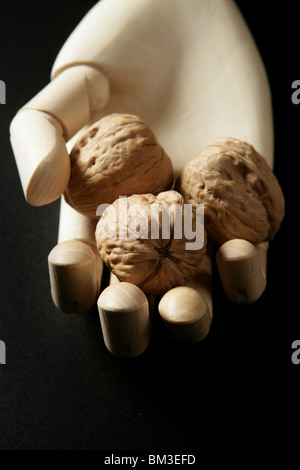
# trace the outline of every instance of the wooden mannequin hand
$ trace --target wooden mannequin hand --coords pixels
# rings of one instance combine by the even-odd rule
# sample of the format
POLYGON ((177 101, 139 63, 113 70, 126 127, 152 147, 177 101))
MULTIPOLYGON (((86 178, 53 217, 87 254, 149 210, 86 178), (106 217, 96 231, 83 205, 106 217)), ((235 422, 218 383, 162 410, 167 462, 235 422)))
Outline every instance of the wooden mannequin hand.
MULTIPOLYGON (((250 142, 273 167, 273 123, 270 91, 264 67, 251 35, 233 0, 191 0, 184 2, 169 0, 101 0, 84 18, 65 43, 54 64, 51 83, 20 110, 11 123, 11 141, 26 198, 29 203, 36 206, 46 204, 58 198, 68 183, 71 168, 66 143, 78 132, 102 116, 113 112, 138 114, 153 130, 161 144, 172 159, 176 177, 179 175, 186 162, 195 157, 208 142, 220 136, 231 136, 250 142)), ((77 262, 60 252, 58 258, 50 257, 52 291, 59 307, 66 311, 78 307, 78 312, 89 308, 99 293, 102 271, 98 258, 89 251, 90 259, 99 266, 93 271, 98 280, 90 278, 85 287, 91 294, 91 303, 84 294, 75 288, 77 294, 86 300, 73 299, 72 277, 76 271, 75 266, 82 267, 82 251, 79 247, 77 262), (69 285, 63 283, 65 268, 69 285), (53 267, 60 262, 59 275, 53 267)), ((62 196, 59 243, 78 240, 90 243, 93 239, 91 221, 67 207, 62 196)), ((232 264, 234 249, 224 250, 219 262, 225 264, 228 254, 235 273, 240 262, 244 262, 240 244, 236 264, 232 264)), ((233 275, 231 284, 240 291, 238 301, 246 298, 243 285, 236 286, 233 275)), ((255 250, 249 254, 258 260, 255 250)))

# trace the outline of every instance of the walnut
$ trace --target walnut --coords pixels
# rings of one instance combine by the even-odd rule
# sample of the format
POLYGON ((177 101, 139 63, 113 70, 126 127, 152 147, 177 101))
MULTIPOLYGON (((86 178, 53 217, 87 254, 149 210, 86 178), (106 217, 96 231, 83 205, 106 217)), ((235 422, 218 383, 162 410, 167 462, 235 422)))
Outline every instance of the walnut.
POLYGON ((175 188, 183 194, 187 203, 205 204, 205 227, 208 236, 217 242, 222 243, 234 238, 242 238, 255 244, 264 241, 272 240, 278 230, 284 215, 284 197, 278 181, 264 158, 249 144, 234 138, 224 137, 216 140, 204 148, 198 156, 186 164, 176 184, 175 188))
POLYGON ((95 235, 98 249, 101 257, 110 270, 116 275, 119 280, 132 283, 140 287, 144 292, 154 294, 162 294, 172 287, 180 285, 191 279, 205 255, 206 249, 206 235, 203 224, 194 207, 190 205, 190 213, 184 203, 183 198, 177 191, 165 191, 156 196, 152 194, 134 195, 127 198, 120 198, 107 208, 98 222, 95 235), (187 228, 193 231, 194 243, 191 234, 187 234, 187 228), (189 216, 184 217, 185 210, 189 216), (191 227, 186 227, 187 222, 191 227))
POLYGON ((150 192, 156 194, 171 187, 174 179, 172 162, 156 139, 152 131, 138 116, 127 114, 111 114, 94 123, 75 144, 70 154, 71 162, 71 176, 64 195, 67 202, 79 212, 92 218, 96 218, 97 207, 102 204, 110 204, 121 195, 130 195, 150 192))

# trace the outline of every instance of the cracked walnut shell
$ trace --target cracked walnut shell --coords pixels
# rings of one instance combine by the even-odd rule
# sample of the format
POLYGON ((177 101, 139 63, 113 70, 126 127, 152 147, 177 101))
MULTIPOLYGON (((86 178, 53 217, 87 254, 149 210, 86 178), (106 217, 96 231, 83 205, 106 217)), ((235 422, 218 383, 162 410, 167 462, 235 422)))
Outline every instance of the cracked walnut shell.
POLYGON ((157 194, 162 191, 170 189, 174 177, 172 164, 171 160, 158 142, 151 129, 137 116, 129 114, 112 114, 104 117, 93 124, 75 144, 70 154, 71 164, 71 176, 64 195, 67 202, 79 212, 92 218, 96 218, 97 207, 102 204, 110 204, 121 195, 127 196, 133 194, 150 193, 157 194))
POLYGON ((173 287, 181 285, 191 279, 204 257, 206 250, 206 234, 204 230, 203 221, 198 217, 194 207, 190 205, 189 217, 184 217, 184 213, 187 209, 182 197, 177 191, 170 191, 162 192, 156 196, 152 194, 134 195, 127 198, 120 198, 107 208, 98 222, 95 235, 97 246, 101 257, 112 273, 116 275, 119 280, 132 283, 140 287, 144 292, 154 294, 161 294, 173 287), (184 226, 188 222, 190 231, 188 235, 184 226))
POLYGON ((205 228, 209 237, 221 244, 231 239, 240 238, 247 240, 255 244, 260 242, 272 240, 279 228, 284 215, 284 197, 280 186, 274 174, 264 158, 248 143, 235 138, 223 137, 212 142, 204 148, 198 156, 186 164, 176 184, 176 189, 182 193, 187 203, 205 204, 205 228))

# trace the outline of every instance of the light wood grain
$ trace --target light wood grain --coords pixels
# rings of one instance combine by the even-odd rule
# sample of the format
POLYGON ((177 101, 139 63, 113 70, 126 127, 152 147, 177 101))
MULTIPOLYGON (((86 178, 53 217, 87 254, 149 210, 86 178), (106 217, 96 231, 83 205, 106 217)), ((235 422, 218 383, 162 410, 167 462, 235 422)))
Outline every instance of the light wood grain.
POLYGON ((220 276, 224 291, 228 298, 232 301, 239 304, 247 303, 251 303, 257 300, 262 294, 266 286, 266 276, 267 256, 268 242, 262 243, 256 246, 244 240, 238 239, 233 239, 223 244, 218 250, 216 256, 216 260, 220 276))
POLYGON ((71 207, 65 200, 63 195, 60 200, 60 209, 58 231, 58 243, 63 241, 77 239, 85 241, 89 244, 96 245, 95 238, 95 232, 97 220, 86 216, 80 213, 71 207))
POLYGON ((109 86, 108 81, 101 71, 94 67, 83 65, 67 69, 52 81, 21 109, 14 118, 10 126, 10 137, 25 197, 28 203, 35 206, 40 206, 56 200, 62 193, 66 187, 70 176, 70 162, 65 143, 79 130, 92 119, 93 113, 106 103, 109 95, 109 86))
POLYGON ((144 352, 149 344, 151 333, 149 307, 147 298, 140 288, 132 284, 124 282, 114 282, 101 293, 97 302, 99 311, 100 318, 104 341, 106 346, 111 353, 119 357, 134 357, 138 356, 144 352))
POLYGON ((51 251, 48 257, 49 272, 50 278, 52 298, 57 308, 66 313, 83 313, 91 309, 96 302, 100 291, 103 266, 102 262, 91 246, 79 240, 69 240, 57 244, 51 251))
POLYGON ((103 262, 96 247, 94 234, 95 230, 96 221, 85 216, 79 213, 68 205, 63 196, 61 198, 58 243, 51 251, 48 257, 48 262, 52 299, 59 310, 66 313, 82 313, 86 312, 96 304, 100 291, 103 273, 103 262))
MULTIPOLYGON (((152 294, 145 293, 148 302, 150 323, 150 338, 152 335, 155 316, 157 313, 157 309, 156 296, 152 294)), ((110 273, 109 282, 109 286, 120 282, 116 275, 114 275, 111 271, 110 273)))
POLYGON ((160 315, 171 337, 175 340, 184 343, 196 343, 201 341, 208 334, 210 327, 211 319, 207 303, 199 291, 190 287, 183 286, 179 286, 168 291, 161 299, 158 306, 160 315))
POLYGON ((48 114, 37 110, 27 109, 16 115, 10 126, 11 142, 15 157, 25 197, 28 203, 34 206, 40 206, 56 200, 64 190, 68 182, 70 175, 70 160, 63 135, 63 129, 57 120, 48 114))
POLYGON ((105 76, 98 68, 87 65, 72 66, 64 70, 22 108, 25 109, 36 109, 47 113, 55 117, 61 124, 63 128, 66 142, 73 136, 85 125, 89 123, 94 112, 100 109, 107 103, 109 96, 109 84, 108 80, 105 76))
POLYGON ((213 305, 211 288, 212 280, 212 269, 210 256, 206 255, 197 272, 191 281, 182 286, 176 287, 168 291, 161 299, 158 305, 159 313, 168 332, 171 338, 178 342, 191 344, 200 342, 208 335, 213 316, 213 305))

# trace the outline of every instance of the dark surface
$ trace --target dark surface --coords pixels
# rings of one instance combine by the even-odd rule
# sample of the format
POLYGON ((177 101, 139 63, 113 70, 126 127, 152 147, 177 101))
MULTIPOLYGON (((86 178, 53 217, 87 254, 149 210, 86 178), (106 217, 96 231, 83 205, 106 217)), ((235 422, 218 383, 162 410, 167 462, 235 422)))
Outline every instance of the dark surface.
POLYGON ((1 246, 0 339, 6 343, 7 365, 0 365, 0 449, 91 449, 136 451, 140 450, 176 452, 209 450, 216 453, 222 445, 234 453, 242 444, 251 454, 259 448, 280 450, 293 448, 297 435, 293 427, 297 422, 296 380, 300 372, 300 367, 291 363, 291 342, 300 337, 298 290, 297 208, 299 147, 298 132, 300 108, 291 103, 291 82, 300 77, 297 55, 297 15, 294 10, 296 2, 277 3, 269 10, 260 10, 261 2, 238 2, 255 37, 267 70, 273 95, 275 126, 275 172, 285 194, 287 207, 285 221, 269 249, 268 286, 262 297, 253 305, 237 306, 227 301, 220 287, 218 276, 214 277, 214 320, 209 336, 197 346, 183 347, 170 342, 157 319, 151 346, 142 356, 132 361, 118 360, 108 353, 103 343, 97 309, 83 315, 64 315, 56 309, 51 300, 48 277, 47 256, 56 243, 59 206, 58 202, 39 208, 30 207, 25 202, 9 141, 8 126, 16 111, 48 83, 51 66, 60 47, 84 14, 95 2, 91 1, 79 2, 63 0, 59 2, 7 2, 1 9, 0 50, 0 79, 6 82, 7 104, 0 107, 1 246))

